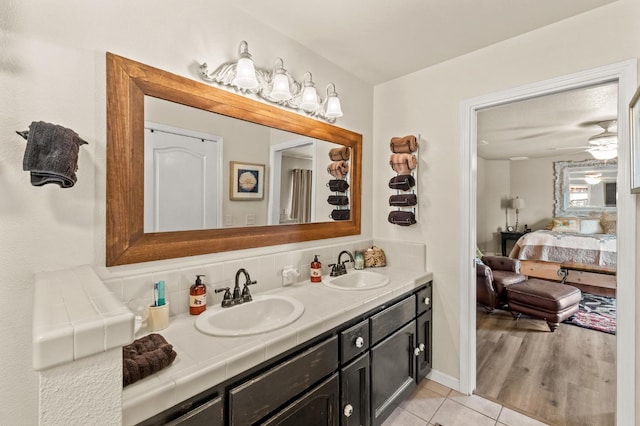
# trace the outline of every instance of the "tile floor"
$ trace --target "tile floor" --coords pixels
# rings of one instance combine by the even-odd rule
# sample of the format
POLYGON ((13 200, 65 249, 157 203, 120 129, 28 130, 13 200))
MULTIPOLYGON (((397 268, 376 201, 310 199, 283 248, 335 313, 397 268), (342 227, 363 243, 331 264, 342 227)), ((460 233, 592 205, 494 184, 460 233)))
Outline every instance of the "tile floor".
POLYGON ((433 426, 438 424, 445 426, 541 426, 546 424, 528 417, 491 401, 475 395, 467 396, 431 380, 423 380, 414 391, 390 416, 383 424, 383 426, 433 426))

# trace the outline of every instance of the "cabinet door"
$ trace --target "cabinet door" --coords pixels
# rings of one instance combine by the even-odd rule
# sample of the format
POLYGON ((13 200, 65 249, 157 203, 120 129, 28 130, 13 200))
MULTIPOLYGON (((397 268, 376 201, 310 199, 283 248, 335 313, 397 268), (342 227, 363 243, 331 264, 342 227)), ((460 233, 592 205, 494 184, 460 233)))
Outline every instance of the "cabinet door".
POLYGON ((403 400, 409 395, 416 386, 415 376, 416 370, 416 364, 414 352, 416 340, 416 324, 413 320, 371 349, 371 386, 372 422, 373 426, 379 426, 403 400))
POLYGON ((339 404, 339 381, 337 373, 336 373, 309 392, 304 395, 289 405, 267 421, 260 424, 272 426, 276 425, 281 426, 338 426, 339 420, 338 416, 339 404))
POLYGON ((347 366, 341 369, 340 375, 341 383, 340 387, 341 389, 341 426, 370 426, 370 369, 369 354, 366 353, 347 366))
POLYGON ((417 361, 417 369, 416 382, 418 383, 430 372, 432 365, 432 310, 428 310, 422 314, 416 319, 417 323, 417 344, 418 352, 416 363, 417 361))

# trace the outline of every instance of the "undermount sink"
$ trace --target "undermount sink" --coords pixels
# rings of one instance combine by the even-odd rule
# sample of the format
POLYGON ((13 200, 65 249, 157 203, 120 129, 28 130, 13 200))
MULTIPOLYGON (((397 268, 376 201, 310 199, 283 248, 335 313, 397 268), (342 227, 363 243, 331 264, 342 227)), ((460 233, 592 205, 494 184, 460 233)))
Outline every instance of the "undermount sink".
POLYGON ((369 271, 359 270, 355 270, 336 277, 326 276, 322 278, 322 283, 329 287, 344 290, 368 290, 382 287, 388 284, 390 281, 388 277, 380 273, 369 271))
POLYGON ((300 302, 289 297, 272 295, 259 295, 253 297, 253 301, 226 308, 218 306, 213 307, 198 316, 195 322, 195 327, 202 333, 214 336, 244 336, 264 333, 284 327, 296 321, 304 312, 304 305, 300 302))

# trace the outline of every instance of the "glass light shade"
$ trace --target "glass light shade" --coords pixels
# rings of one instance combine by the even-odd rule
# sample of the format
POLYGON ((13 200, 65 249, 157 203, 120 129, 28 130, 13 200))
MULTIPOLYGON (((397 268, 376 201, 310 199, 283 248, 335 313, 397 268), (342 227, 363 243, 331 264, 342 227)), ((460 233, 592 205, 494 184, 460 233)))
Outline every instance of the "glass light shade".
POLYGON ((276 73, 273 79, 273 87, 271 92, 270 97, 277 100, 289 100, 292 96, 290 91, 289 80, 285 74, 281 73, 276 73))
POLYGON ((326 111, 325 115, 329 118, 335 118, 343 116, 343 115, 339 98, 337 96, 329 96, 327 99, 326 111))
POLYGON ((258 83, 256 76, 254 64, 251 58, 246 56, 242 56, 238 61, 236 67, 236 75, 232 83, 235 86, 242 89, 249 90, 257 88, 259 84, 258 83))
POLYGON ((585 176, 585 182, 590 185, 595 185, 600 183, 601 182, 601 178, 597 176, 585 176))
POLYGON ((319 107, 318 97, 317 92, 313 84, 314 83, 307 83, 303 91, 300 106, 300 108, 306 111, 316 111, 319 107))
POLYGON ((599 146, 587 150, 595 159, 602 160, 609 160, 617 157, 618 153, 617 150, 617 146, 599 146))

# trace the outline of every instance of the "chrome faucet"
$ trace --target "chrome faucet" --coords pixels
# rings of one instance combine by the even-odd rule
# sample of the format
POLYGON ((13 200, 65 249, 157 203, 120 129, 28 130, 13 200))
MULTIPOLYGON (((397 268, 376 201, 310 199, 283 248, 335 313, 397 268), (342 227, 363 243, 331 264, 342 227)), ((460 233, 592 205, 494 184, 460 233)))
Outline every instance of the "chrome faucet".
POLYGON ((248 286, 256 284, 258 281, 252 281, 247 270, 242 268, 237 271, 235 279, 235 284, 232 295, 229 287, 214 289, 215 293, 225 292, 221 304, 222 307, 229 307, 251 301, 252 299, 248 286), (242 273, 245 277, 245 282, 243 288, 240 288, 239 280, 242 273))
POLYGON ((343 275, 347 273, 345 263, 351 261, 349 262, 356 263, 353 256, 348 250, 344 250, 339 253, 337 264, 330 264, 331 268, 330 276, 338 276, 343 275), (349 260, 345 261, 340 260, 344 254, 348 255, 349 260))

